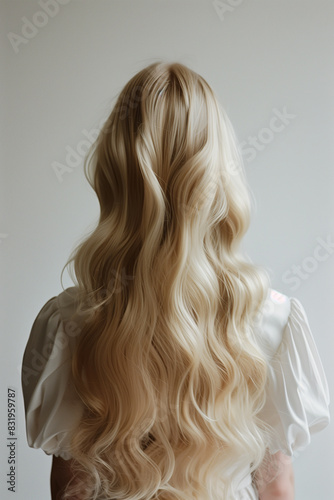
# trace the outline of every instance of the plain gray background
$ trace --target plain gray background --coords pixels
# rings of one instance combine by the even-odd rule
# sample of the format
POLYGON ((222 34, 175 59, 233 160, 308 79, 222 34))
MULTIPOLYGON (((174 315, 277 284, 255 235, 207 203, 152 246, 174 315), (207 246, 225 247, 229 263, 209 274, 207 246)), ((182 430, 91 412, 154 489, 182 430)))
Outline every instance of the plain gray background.
MULTIPOLYGON (((121 0, 1 0, 2 64, 1 113, 2 143, 1 221, 0 230, 2 319, 1 404, 1 498, 29 500, 49 498, 49 475, 51 459, 40 450, 29 449, 26 442, 23 402, 20 386, 20 364, 31 326, 38 312, 47 300, 61 292, 60 272, 74 245, 97 223, 98 203, 83 174, 82 164, 87 140, 111 110, 114 97, 134 74, 145 66, 160 59, 181 62, 202 75, 212 87, 230 117, 243 148, 246 173, 256 203, 251 227, 244 241, 245 250, 254 262, 265 266, 270 272, 274 288, 301 301, 307 313, 333 396, 333 306, 334 302, 333 157, 333 90, 334 3, 330 1, 284 0, 226 0, 216 9, 213 1, 121 0), (17 389, 16 494, 7 491, 7 387, 17 389), (68 170, 61 176, 55 174, 60 164, 68 170)), ((332 425, 313 437, 311 445, 294 461, 297 500, 330 499, 333 494, 333 429, 332 425)), ((73 283, 65 272, 65 287, 73 283)))

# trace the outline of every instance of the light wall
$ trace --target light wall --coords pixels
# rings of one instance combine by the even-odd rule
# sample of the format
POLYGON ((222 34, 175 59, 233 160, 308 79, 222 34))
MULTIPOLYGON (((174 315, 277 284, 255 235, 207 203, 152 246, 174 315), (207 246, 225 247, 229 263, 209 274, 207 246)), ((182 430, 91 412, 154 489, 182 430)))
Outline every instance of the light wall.
MULTIPOLYGON (((202 0, 93 0, 1 0, 2 63, 1 113, 2 143, 1 222, 0 229, 2 322, 1 407, 2 450, 1 455, 1 498, 15 498, 3 481, 8 471, 6 442, 7 432, 6 407, 8 387, 16 388, 17 440, 16 498, 22 500, 49 499, 50 456, 27 447, 19 371, 24 348, 35 316, 46 301, 61 292, 60 271, 75 245, 98 219, 98 203, 83 174, 82 161, 89 138, 101 121, 110 111, 114 97, 135 72, 157 60, 179 61, 200 73, 212 86, 231 119, 243 148, 246 172, 256 203, 251 227, 245 238, 245 249, 254 262, 265 265, 270 271, 274 288, 301 301, 305 308, 325 369, 333 399, 333 308, 334 300, 333 157, 333 91, 334 4, 330 1, 290 0, 228 0, 217 2, 202 0), (329 241, 328 247, 318 253, 320 241, 329 241), (60 164, 67 170, 62 176, 55 174, 60 164)), ((333 493, 333 428, 331 424, 327 429, 314 437, 310 446, 294 463, 297 500, 330 499, 333 493)), ((70 278, 65 274, 64 286, 71 286, 70 278)))

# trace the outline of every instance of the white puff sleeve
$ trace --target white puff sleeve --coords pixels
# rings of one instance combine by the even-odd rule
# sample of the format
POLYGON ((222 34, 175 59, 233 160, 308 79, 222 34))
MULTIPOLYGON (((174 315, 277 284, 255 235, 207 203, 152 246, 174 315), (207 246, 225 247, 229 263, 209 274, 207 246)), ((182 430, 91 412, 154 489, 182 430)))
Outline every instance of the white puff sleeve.
POLYGON ((312 434, 320 431, 326 427, 330 421, 329 405, 330 401, 327 381, 319 354, 303 307, 297 298, 290 297, 290 311, 286 325, 283 330, 282 340, 276 352, 269 363, 269 371, 266 390, 266 403, 260 414, 261 418, 267 422, 273 429, 269 450, 272 455, 280 450, 285 454, 294 458, 310 444, 312 434))
POLYGON ((76 334, 73 324, 64 325, 58 305, 57 297, 53 297, 42 307, 33 324, 23 357, 21 379, 25 408, 26 430, 28 445, 33 448, 42 448, 46 454, 60 456, 66 460, 71 458, 69 451, 70 433, 77 424, 82 412, 82 406, 70 378, 71 370, 71 345, 76 334))

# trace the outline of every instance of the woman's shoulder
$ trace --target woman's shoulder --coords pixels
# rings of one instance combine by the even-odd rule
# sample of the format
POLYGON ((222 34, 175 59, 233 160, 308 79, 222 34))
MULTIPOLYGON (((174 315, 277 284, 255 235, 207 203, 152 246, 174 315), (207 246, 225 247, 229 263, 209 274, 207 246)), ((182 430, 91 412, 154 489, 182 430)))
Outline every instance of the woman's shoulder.
POLYGON ((79 303, 79 287, 73 286, 65 289, 57 295, 49 299, 43 306, 37 315, 35 322, 39 321, 43 318, 46 320, 51 318, 52 315, 58 317, 59 321, 59 325, 69 331, 74 328, 82 325, 86 317, 84 312, 78 309, 79 303))
POLYGON ((292 298, 272 288, 269 288, 267 297, 261 309, 256 317, 255 324, 256 339, 263 350, 270 358, 274 355, 281 344, 283 337, 284 330, 288 323, 290 317, 291 311, 292 298))
POLYGON ((82 326, 84 318, 77 314, 77 296, 78 292, 76 287, 71 287, 64 290, 59 294, 48 299, 37 313, 30 330, 23 356, 22 376, 22 380, 27 392, 29 392, 29 387, 34 387, 32 381, 42 377, 46 366, 50 364, 54 365, 56 362, 60 365, 66 362, 70 359, 77 338, 82 330, 82 326))
POLYGON ((77 290, 74 286, 51 298, 44 304, 38 313, 31 328, 23 357, 22 364, 21 378, 25 409, 27 438, 29 446, 36 448, 41 448, 48 454, 60 455, 65 459, 69 458, 68 450, 69 442, 69 431, 76 426, 82 411, 82 405, 77 395, 71 379, 71 357, 76 340, 80 334, 82 321, 76 313, 77 297, 77 290))
POLYGON ((62 319, 67 320, 74 317, 78 303, 79 291, 78 287, 73 286, 65 289, 55 297, 57 306, 62 319))
POLYGON ((266 402, 261 412, 261 416, 274 430, 270 447, 272 454, 280 450, 290 456, 294 456, 305 448, 311 441, 311 434, 321 431, 328 425, 330 420, 329 407, 330 400, 327 380, 321 358, 319 354, 316 341, 317 335, 313 336, 307 315, 301 302, 296 297, 289 297, 274 290, 270 290, 265 309, 259 322, 258 333, 261 345, 268 356, 268 374, 266 390, 266 402))
POLYGON ((295 346, 300 344, 307 343, 313 348, 314 340, 311 330, 306 312, 301 302, 298 298, 292 296, 288 296, 274 289, 269 288, 267 297, 261 310, 258 314, 255 320, 255 327, 256 339, 263 350, 271 359, 285 348, 289 342, 295 346))

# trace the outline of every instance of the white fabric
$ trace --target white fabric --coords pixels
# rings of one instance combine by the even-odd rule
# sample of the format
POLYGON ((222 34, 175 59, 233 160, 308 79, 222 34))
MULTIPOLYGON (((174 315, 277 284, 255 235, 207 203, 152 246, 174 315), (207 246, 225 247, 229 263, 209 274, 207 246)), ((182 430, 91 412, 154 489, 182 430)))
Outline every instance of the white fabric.
MULTIPOLYGON (((279 346, 269 364, 269 374, 266 393, 266 404, 260 414, 261 418, 275 429, 270 448, 271 455, 281 450, 284 454, 294 458, 310 444, 312 434, 320 431, 328 425, 330 420, 329 405, 330 401, 327 381, 319 355, 304 308, 298 299, 290 297, 290 311, 287 323, 283 331, 282 339, 279 346)), ((271 322, 269 318, 265 321, 269 326, 271 322)))
MULTIPOLYGON (((274 430, 269 452, 273 454, 280 450, 288 456, 295 457, 310 443, 311 435, 325 428, 330 422, 328 384, 312 333, 304 309, 298 299, 281 294, 271 289, 259 320, 255 338, 267 357, 269 368, 269 373, 266 391, 266 403, 260 415, 274 430)), ((82 406, 71 381, 71 357, 74 345, 84 318, 75 315, 75 303, 76 287, 71 287, 51 299, 42 307, 33 324, 23 358, 22 375, 22 384, 25 406, 27 441, 32 448, 41 448, 48 454, 60 456, 66 460, 70 458, 69 447, 69 435, 76 426, 82 411, 82 406)), ((247 472, 239 487, 240 494, 238 500, 258 500, 258 496, 251 483, 251 475, 247 472)))
POLYGON ((82 406, 71 380, 71 355, 76 337, 80 332, 80 322, 76 316, 71 317, 75 307, 75 287, 71 287, 57 297, 53 297, 42 307, 33 324, 28 342, 24 353, 22 369, 22 385, 25 407, 27 439, 29 446, 35 448, 42 448, 47 454, 60 456, 66 460, 71 458, 68 451, 70 430, 74 429, 82 413, 82 406))

